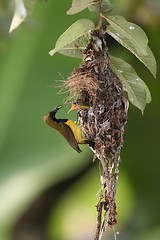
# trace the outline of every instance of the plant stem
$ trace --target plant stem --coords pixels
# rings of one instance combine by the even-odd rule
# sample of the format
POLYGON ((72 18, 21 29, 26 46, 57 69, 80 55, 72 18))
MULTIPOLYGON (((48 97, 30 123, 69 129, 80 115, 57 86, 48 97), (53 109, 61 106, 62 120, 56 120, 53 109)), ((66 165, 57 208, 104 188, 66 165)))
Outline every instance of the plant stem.
POLYGON ((101 29, 102 25, 102 14, 101 16, 102 12, 102 1, 104 0, 99 0, 99 26, 101 29))

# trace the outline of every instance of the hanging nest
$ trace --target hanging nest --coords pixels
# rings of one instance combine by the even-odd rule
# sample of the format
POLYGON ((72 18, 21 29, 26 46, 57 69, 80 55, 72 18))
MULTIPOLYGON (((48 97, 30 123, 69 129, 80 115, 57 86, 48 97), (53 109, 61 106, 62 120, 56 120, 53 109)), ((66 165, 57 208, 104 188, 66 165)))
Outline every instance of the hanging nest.
POLYGON ((99 235, 102 230, 102 226, 111 227, 117 223, 116 216, 117 215, 116 208, 116 203, 115 199, 116 195, 116 187, 119 173, 120 153, 123 141, 124 127, 127 121, 128 101, 124 93, 121 82, 111 68, 111 62, 108 51, 104 30, 102 29, 97 29, 92 32, 90 42, 84 52, 84 57, 82 65, 74 71, 65 83, 65 87, 68 88, 71 97, 73 97, 75 101, 77 97, 88 105, 90 105, 88 109, 80 111, 80 123, 84 137, 89 140, 94 141, 94 156, 100 160, 103 168, 103 176, 101 177, 102 189, 97 207, 98 214, 97 223, 97 230, 95 239, 99 239, 99 235), (102 223, 102 211, 105 217, 102 223))

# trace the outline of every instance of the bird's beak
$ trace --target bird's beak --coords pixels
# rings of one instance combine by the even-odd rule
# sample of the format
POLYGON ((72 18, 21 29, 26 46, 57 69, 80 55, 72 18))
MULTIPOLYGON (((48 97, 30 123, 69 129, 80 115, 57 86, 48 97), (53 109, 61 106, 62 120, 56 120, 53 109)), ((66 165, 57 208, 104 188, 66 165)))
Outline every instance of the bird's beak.
POLYGON ((73 110, 78 110, 79 109, 77 105, 78 104, 72 104, 71 107, 67 113, 68 113, 73 110))

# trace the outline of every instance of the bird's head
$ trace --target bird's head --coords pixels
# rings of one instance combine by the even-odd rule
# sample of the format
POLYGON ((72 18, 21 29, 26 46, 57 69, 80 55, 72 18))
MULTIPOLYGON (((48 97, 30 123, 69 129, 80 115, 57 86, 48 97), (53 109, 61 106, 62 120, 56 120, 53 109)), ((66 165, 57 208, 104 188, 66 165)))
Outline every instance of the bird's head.
POLYGON ((75 101, 74 100, 71 104, 71 107, 69 111, 68 112, 68 113, 73 110, 85 110, 89 108, 89 105, 83 101, 79 99, 75 101))
POLYGON ((59 111, 62 107, 62 105, 60 105, 58 106, 51 111, 47 113, 44 117, 44 122, 48 123, 46 122, 50 119, 54 121, 56 121, 57 120, 55 116, 58 110, 59 111))

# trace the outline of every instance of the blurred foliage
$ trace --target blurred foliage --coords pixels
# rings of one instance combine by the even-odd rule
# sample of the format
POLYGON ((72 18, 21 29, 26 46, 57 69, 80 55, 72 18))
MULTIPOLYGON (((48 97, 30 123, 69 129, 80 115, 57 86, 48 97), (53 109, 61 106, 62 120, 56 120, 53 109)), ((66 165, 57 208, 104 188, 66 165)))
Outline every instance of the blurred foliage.
MULTIPOLYGON (((32 14, 19 28, 9 35, 8 31, 14 11, 13 4, 7 1, 0 1, 0 100, 1 107, 0 128, 0 216, 0 239, 7 240, 30 240, 53 239, 60 240, 75 239, 90 239, 94 231, 96 219, 95 205, 97 201, 96 194, 99 190, 99 162, 92 163, 92 154, 84 145, 82 154, 78 155, 57 132, 53 131, 43 123, 43 115, 57 105, 62 103, 67 95, 57 94, 60 88, 54 88, 62 84, 61 80, 66 79, 74 68, 79 65, 80 61, 57 54, 52 58, 48 53, 60 35, 74 22, 79 18, 91 18, 96 22, 96 15, 92 14, 86 10, 74 16, 67 16, 66 12, 70 7, 71 2, 67 1, 64 5, 61 1, 38 1, 32 14), (42 206, 48 206, 48 211, 43 210, 43 231, 47 231, 48 237, 42 237, 42 232, 37 233, 38 223, 31 221, 32 228, 29 235, 26 228, 23 232, 23 217, 35 205, 40 213, 42 206), (46 199, 46 193, 51 189, 49 197, 50 205, 46 199), (38 205, 43 198, 44 203, 38 205), (22 230, 18 236, 18 229, 22 230)), ((124 58, 133 65, 137 72, 149 87, 152 95, 152 102, 146 108, 143 117, 135 107, 130 106, 129 119, 126 129, 124 146, 122 152, 122 160, 118 191, 118 224, 115 230, 120 232, 118 239, 128 240, 137 239, 156 240, 160 238, 160 223, 159 219, 160 205, 159 176, 160 162, 159 152, 160 114, 159 108, 160 98, 159 91, 160 87, 159 76, 160 50, 159 46, 160 38, 160 2, 156 0, 127 0, 113 1, 114 12, 142 26, 149 38, 149 44, 157 60, 158 66, 157 80, 154 80, 148 70, 133 56, 127 50, 123 52, 124 58)), ((113 40, 108 39, 111 53, 116 56, 121 56, 122 48, 113 40)), ((68 115, 65 108, 59 114, 60 118, 68 115)), ((111 237, 106 239, 114 239, 111 231, 111 237)), ((30 220, 35 218, 31 213, 30 220)), ((68 117, 76 118, 74 114, 68 117)))

